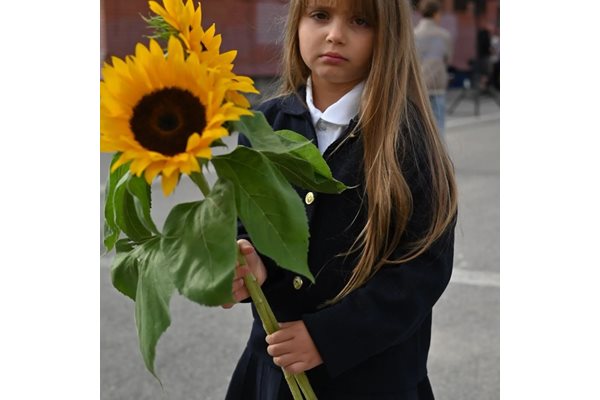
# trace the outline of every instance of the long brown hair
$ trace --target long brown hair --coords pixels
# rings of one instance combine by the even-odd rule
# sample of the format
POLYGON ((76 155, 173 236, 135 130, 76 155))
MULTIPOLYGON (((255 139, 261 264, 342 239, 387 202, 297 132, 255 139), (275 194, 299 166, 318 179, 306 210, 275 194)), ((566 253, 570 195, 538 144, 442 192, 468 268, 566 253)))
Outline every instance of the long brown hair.
MULTIPOLYGON (((437 131, 424 84, 421 79, 420 68, 414 45, 411 9, 408 0, 342 0, 350 2, 353 10, 371 22, 375 30, 373 58, 362 96, 358 122, 364 147, 364 165, 365 187, 368 208, 366 224, 352 249, 360 249, 360 256, 350 278, 344 287, 332 301, 338 301, 362 285, 386 263, 400 264, 418 257, 432 245, 453 221, 457 210, 455 181, 453 167, 437 131), (425 149, 427 166, 431 176, 431 217, 425 233, 407 246, 408 251, 399 259, 390 259, 401 241, 413 209, 411 192, 400 166, 399 154, 412 154, 415 142, 420 142, 425 149), (413 121, 422 120, 417 130, 413 121)), ((284 37, 280 94, 296 93, 299 87, 305 84, 310 72, 300 56, 298 33, 299 22, 310 0, 291 0, 284 37)), ((340 0, 329 0, 334 3, 340 0)))

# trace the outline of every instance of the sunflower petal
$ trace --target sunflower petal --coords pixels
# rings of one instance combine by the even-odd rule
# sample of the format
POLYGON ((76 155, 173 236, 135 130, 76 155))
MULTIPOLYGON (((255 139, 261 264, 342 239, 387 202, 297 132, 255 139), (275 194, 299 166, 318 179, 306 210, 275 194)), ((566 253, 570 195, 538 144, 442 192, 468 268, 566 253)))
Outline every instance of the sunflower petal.
POLYGON ((200 149, 195 155, 197 157, 207 159, 211 159, 212 157, 212 153, 211 148, 202 148, 204 149, 200 149))
POLYGON ((220 62, 222 62, 224 64, 228 64, 233 62, 237 55, 237 51, 236 50, 232 50, 230 51, 229 51, 220 55, 220 62))
POLYGON ((226 98, 235 104, 243 108, 249 108, 251 104, 250 103, 245 96, 244 96, 237 92, 233 91, 228 91, 226 95, 226 98))
POLYGON ((178 182, 180 173, 174 173, 169 176, 166 176, 163 174, 161 179, 162 187, 163 192, 164 196, 168 196, 172 193, 178 182))
POLYGON ((125 155, 128 153, 122 153, 119 157, 113 164, 111 168, 111 173, 113 172, 121 166, 125 164, 130 161, 131 158, 129 158, 125 155))
POLYGON ((173 175, 179 168, 177 164, 171 160, 169 161, 171 162, 167 162, 165 167, 162 170, 162 174, 163 178, 165 176, 169 177, 173 175))
POLYGON ((155 178, 161 171, 165 164, 163 160, 158 162, 154 162, 146 168, 144 176, 148 184, 152 184, 152 183, 155 178))
POLYGON ((193 153, 193 149, 197 148, 199 146, 207 146, 206 140, 201 137, 198 133, 193 133, 188 140, 187 146, 186 148, 186 152, 191 153, 193 153))
POLYGON ((137 176, 141 176, 144 171, 145 168, 152 163, 152 162, 151 158, 147 157, 143 157, 145 158, 138 158, 133 160, 130 166, 130 168, 131 172, 137 176))
POLYGON ((180 169, 181 172, 185 174, 189 175, 193 172, 200 172, 201 169, 199 164, 195 156, 189 155, 188 156, 186 162, 181 164, 180 169))
POLYGON ((181 42, 175 38, 176 37, 171 36, 168 42, 168 59, 169 61, 176 60, 184 60, 185 57, 183 52, 183 48, 181 42))

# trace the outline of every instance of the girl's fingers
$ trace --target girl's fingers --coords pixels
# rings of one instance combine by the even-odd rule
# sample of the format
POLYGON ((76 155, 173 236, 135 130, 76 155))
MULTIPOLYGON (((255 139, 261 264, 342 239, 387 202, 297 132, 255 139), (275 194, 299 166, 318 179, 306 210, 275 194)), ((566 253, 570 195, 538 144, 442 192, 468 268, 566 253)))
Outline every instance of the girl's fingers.
POLYGON ((233 299, 237 302, 239 302, 249 297, 249 294, 246 289, 242 289, 232 293, 232 295, 233 299))
POLYGON ((232 292, 236 292, 237 291, 241 288, 244 287, 244 282, 242 278, 238 279, 236 279, 233 281, 232 288, 232 292))
POLYGON ((269 344, 275 344, 283 342, 290 340, 294 338, 294 334, 291 330, 287 329, 281 329, 271 334, 266 336, 266 342, 269 344))
POLYGON ((240 266, 236 267, 234 274, 234 280, 239 279, 243 277, 249 273, 250 271, 249 267, 246 265, 242 266, 240 266))
POLYGON ((284 368, 288 367, 288 366, 298 362, 300 361, 292 354, 290 353, 282 355, 273 358, 273 362, 278 366, 284 368))
POLYGON ((285 354, 292 353, 294 349, 289 340, 288 342, 278 343, 280 344, 269 345, 267 348, 267 353, 273 357, 281 356, 285 354))
POLYGON ((307 369, 307 364, 305 362, 299 361, 301 362, 294 362, 284 367, 284 370, 289 373, 293 374, 297 374, 303 372, 305 372, 308 368, 307 369))
POLYGON ((239 248, 241 253, 244 255, 248 255, 253 253, 254 252, 254 248, 250 242, 244 239, 239 239, 237 242, 239 248))

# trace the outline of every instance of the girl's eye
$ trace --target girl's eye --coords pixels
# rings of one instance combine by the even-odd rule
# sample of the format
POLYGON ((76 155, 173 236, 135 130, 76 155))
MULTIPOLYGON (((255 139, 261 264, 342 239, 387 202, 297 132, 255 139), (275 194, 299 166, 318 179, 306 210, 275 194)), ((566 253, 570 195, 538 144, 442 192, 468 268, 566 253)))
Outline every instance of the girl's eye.
POLYGON ((326 20, 328 16, 326 16, 328 15, 324 12, 316 11, 318 12, 313 12, 311 15, 312 18, 316 20, 326 20))
POLYGON ((358 17, 354 19, 354 23, 357 25, 362 26, 369 26, 369 24, 366 19, 358 17))

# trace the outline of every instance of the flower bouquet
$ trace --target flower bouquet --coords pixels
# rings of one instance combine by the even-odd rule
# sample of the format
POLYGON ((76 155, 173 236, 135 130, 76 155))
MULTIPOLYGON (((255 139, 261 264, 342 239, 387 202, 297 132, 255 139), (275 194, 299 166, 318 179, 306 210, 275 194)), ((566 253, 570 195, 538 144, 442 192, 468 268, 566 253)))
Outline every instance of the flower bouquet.
MULTIPOLYGON (((202 28, 200 3, 196 8, 191 0, 164 0, 162 5, 150 0, 149 7, 154 14, 146 20, 155 33, 147 46, 138 42, 134 54, 121 59, 115 57, 103 66, 100 88, 101 102, 101 151, 114 153, 106 186, 104 217, 104 245, 108 251, 116 250, 110 273, 114 287, 135 301, 135 317, 141 353, 147 369, 158 379, 154 369, 155 351, 158 340, 170 324, 169 302, 175 291, 192 301, 208 307, 233 302, 231 292, 236 259, 243 261, 236 244, 238 218, 244 226, 257 250, 284 268, 314 280, 307 265, 308 225, 303 205, 292 185, 327 193, 339 193, 346 187, 334 178, 318 150, 309 140, 291 130, 273 131, 261 113, 249 111, 250 103, 242 93, 258 93, 251 79, 232 72, 236 51, 220 52, 221 36, 215 34, 215 24, 206 30, 202 28), (182 174, 188 175, 200 190, 198 201, 179 204, 172 208, 161 230, 154 224, 151 213, 152 182, 160 177, 163 195, 167 196, 175 190, 182 174), (250 140, 252 147, 238 145, 220 155, 213 155, 213 147, 226 147, 221 138, 240 131, 250 140), (210 164, 218 179, 211 188, 205 175, 210 164)), ((268 335, 278 329, 278 324, 259 286, 251 274, 244 279, 268 335)), ((316 398, 304 373, 294 375, 283 373, 295 399, 316 398)))

